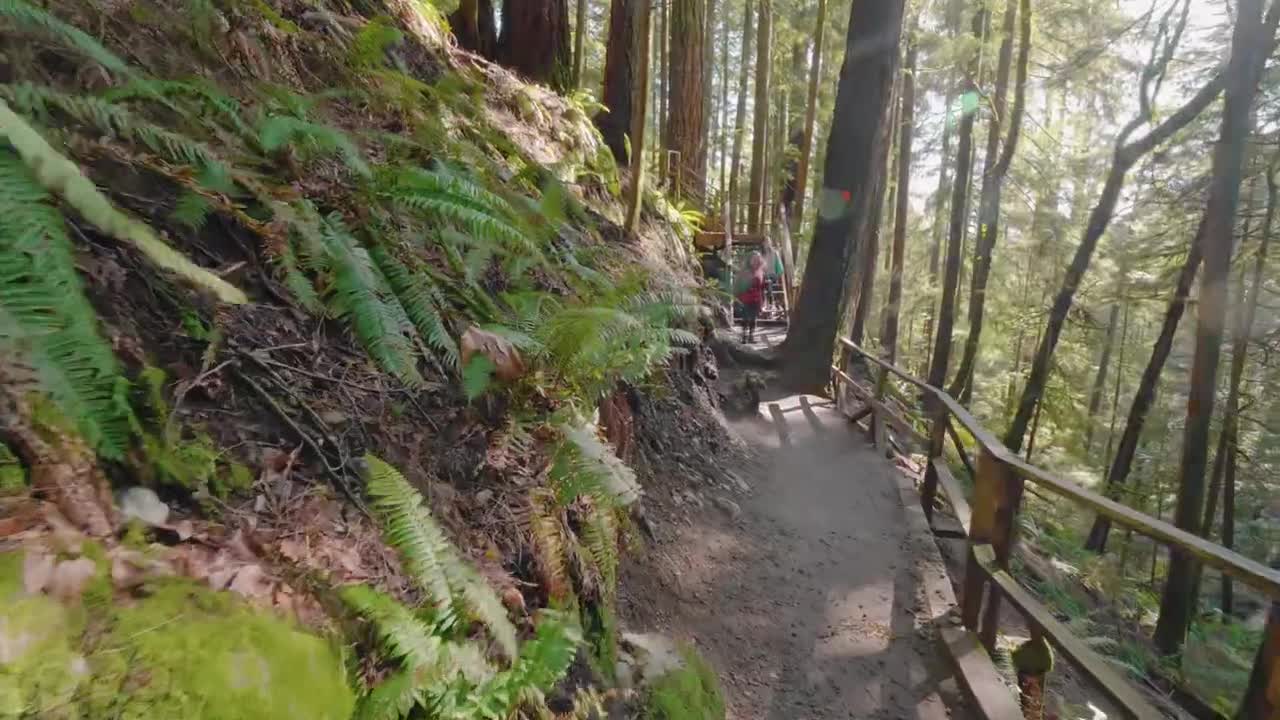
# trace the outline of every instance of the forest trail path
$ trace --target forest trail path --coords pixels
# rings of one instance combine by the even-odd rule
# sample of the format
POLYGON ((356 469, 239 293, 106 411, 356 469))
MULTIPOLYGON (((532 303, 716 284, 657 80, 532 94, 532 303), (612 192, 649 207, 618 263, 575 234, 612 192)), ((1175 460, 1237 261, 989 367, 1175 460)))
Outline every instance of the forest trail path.
POLYGON ((760 454, 758 467, 741 469, 753 488, 736 519, 729 514, 675 528, 674 536, 653 549, 660 571, 648 581, 662 586, 639 592, 632 580, 622 608, 630 626, 640 630, 655 629, 693 640, 720 672, 732 720, 833 720, 840 717, 927 720, 968 716, 931 628, 933 621, 922 593, 924 573, 942 570, 931 536, 914 536, 907 521, 903 489, 914 495, 910 480, 864 442, 827 400, 809 395, 765 401, 758 416, 732 425, 760 454))

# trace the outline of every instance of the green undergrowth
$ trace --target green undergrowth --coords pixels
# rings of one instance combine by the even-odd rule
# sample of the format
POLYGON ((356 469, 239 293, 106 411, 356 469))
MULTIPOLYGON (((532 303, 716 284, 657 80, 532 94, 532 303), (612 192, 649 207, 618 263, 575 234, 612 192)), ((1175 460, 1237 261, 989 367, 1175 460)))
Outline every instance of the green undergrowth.
MULTIPOLYGON (((22 592, 22 552, 0 554, 0 646, 7 648, 0 666, 0 718, 163 717, 230 720, 270 717, 349 718, 354 704, 340 647, 333 641, 302 631, 284 619, 253 609, 228 593, 210 591, 188 580, 168 579, 147 587, 141 598, 113 599, 105 561, 96 562, 97 573, 80 596, 63 601, 22 592)), ((85 558, 96 554, 85 548, 85 558)))
POLYGON ((725 703, 715 670, 694 648, 687 646, 681 649, 683 666, 672 670, 657 679, 649 690, 643 716, 647 720, 723 720, 725 716, 725 703))

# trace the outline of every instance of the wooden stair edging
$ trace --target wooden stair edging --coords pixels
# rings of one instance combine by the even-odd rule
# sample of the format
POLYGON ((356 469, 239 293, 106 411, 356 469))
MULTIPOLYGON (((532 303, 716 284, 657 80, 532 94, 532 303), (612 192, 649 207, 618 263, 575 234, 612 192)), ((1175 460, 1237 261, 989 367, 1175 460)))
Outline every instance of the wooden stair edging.
POLYGON ((959 624, 959 608, 950 578, 928 521, 919 503, 918 491, 907 474, 899 471, 894 473, 909 536, 918 538, 925 556, 920 566, 923 590, 933 631, 954 672, 958 684, 966 697, 985 720, 1023 720, 1023 714, 1014 689, 1006 683, 975 632, 968 630, 959 624))

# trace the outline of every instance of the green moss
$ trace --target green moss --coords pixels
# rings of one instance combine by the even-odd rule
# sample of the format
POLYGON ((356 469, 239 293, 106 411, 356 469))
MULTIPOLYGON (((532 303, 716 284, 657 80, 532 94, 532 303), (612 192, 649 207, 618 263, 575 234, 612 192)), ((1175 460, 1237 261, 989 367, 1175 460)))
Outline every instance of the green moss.
POLYGON ((645 720, 723 720, 725 716, 725 705, 716 673, 709 663, 690 647, 685 647, 682 651, 684 666, 666 673, 656 681, 651 689, 644 713, 645 720))
POLYGON ((355 700, 346 680, 341 653, 324 639, 298 631, 283 620, 250 609, 230 594, 211 592, 186 581, 170 581, 159 586, 154 595, 130 607, 119 608, 88 661, 93 672, 91 691, 86 696, 91 715, 123 718, 178 717, 194 720, 246 720, 267 717, 346 720, 352 712, 355 700))
POLYGON ((77 718, 72 701, 87 674, 85 662, 76 650, 74 641, 79 623, 73 621, 71 612, 55 600, 42 596, 28 596, 9 599, 0 606, 0 718, 36 717, 45 718, 77 718))
POLYGON ((0 496, 11 494, 19 494, 25 492, 27 488, 27 480, 26 471, 17 458, 6 444, 0 442, 0 496))

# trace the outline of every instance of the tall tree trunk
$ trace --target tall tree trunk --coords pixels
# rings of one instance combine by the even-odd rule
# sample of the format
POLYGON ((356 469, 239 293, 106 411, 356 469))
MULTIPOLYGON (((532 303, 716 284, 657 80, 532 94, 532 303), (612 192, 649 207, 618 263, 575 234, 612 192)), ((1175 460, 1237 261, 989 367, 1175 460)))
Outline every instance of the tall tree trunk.
POLYGON ((1151 82, 1164 74, 1160 69, 1166 66, 1177 41, 1171 41, 1158 65, 1149 65, 1145 72, 1139 114, 1123 128, 1117 138, 1112 163, 1098 201, 1091 212, 1082 239, 1066 271, 1052 307, 1014 417, 1004 439, 1005 445, 1015 452, 1021 448, 1028 425, 1047 378, 1051 359, 1081 280, 1088 268, 1099 240, 1110 224, 1128 172, 1138 160, 1188 124, 1220 94, 1222 87, 1222 76, 1215 77, 1181 106, 1145 135, 1134 141, 1128 140, 1151 116, 1149 95, 1151 82))
POLYGON ((546 84, 558 92, 565 92, 571 88, 572 72, 568 5, 566 0, 503 0, 502 32, 498 50, 499 62, 531 80, 546 84))
POLYGON ((668 113, 668 99, 670 92, 670 65, 668 58, 670 31, 670 5, 676 0, 657 0, 660 4, 659 25, 657 32, 657 39, 659 59, 657 71, 657 81, 660 85, 658 93, 658 135, 656 139, 659 152, 659 173, 658 184, 665 187, 670 178, 666 148, 668 113))
POLYGON ((458 43, 461 48, 474 52, 487 59, 495 60, 498 43, 492 0, 462 0, 457 9, 448 16, 448 21, 458 43))
POLYGON ((706 159, 704 100, 707 90, 704 84, 703 72, 704 62, 705 0, 673 0, 670 16, 670 84, 668 104, 670 111, 667 120, 665 142, 666 149, 678 153, 678 166, 671 169, 679 196, 688 194, 695 198, 702 198, 705 189, 704 178, 706 159))
POLYGON ((877 207, 872 202, 875 188, 884 171, 882 156, 889 113, 889 101, 896 74, 903 19, 904 0, 853 0, 846 42, 846 53, 839 80, 825 163, 824 184, 818 203, 818 218, 788 336, 783 347, 785 383, 798 389, 817 389, 826 384, 845 298, 850 266, 867 239, 877 207))
POLYGON ((1003 25, 1003 38, 999 55, 996 86, 979 207, 978 232, 968 308, 969 329, 959 367, 950 392, 966 403, 970 399, 980 339, 983 327, 987 286, 992 266, 992 254, 998 237, 1002 189, 1020 138, 1022 117, 1025 109, 1026 87, 1031 46, 1031 0, 1008 0, 1003 25), (1021 19, 1014 105, 1009 120, 1008 136, 998 160, 999 140, 1003 125, 1009 78, 1012 64, 1012 50, 1015 21, 1020 12, 1021 19))
MULTIPOLYGON (((1221 137, 1214 151, 1211 187, 1205 212, 1204 263, 1197 314, 1197 341, 1194 355, 1174 520, 1177 527, 1194 532, 1199 530, 1205 489, 1204 475, 1226 308, 1226 284, 1230 266, 1234 220, 1238 203, 1245 145, 1249 133, 1251 109, 1280 14, 1280 4, 1275 5, 1264 24, 1261 0, 1239 0, 1230 61, 1227 71, 1221 137)), ((1159 617, 1153 637, 1157 650, 1170 655, 1180 650, 1192 616, 1191 591, 1198 566, 1193 555, 1175 546, 1171 552, 1159 617)))
POLYGON ((1124 369, 1125 353, 1127 345, 1130 316, 1130 308, 1128 303, 1122 299, 1121 302, 1124 306, 1122 323, 1118 345, 1118 355, 1116 365, 1112 403, 1106 445, 1103 455, 1104 459, 1110 457, 1113 445, 1118 408, 1124 369))
POLYGON ((638 96, 635 91, 638 86, 642 93, 647 93, 647 79, 639 72, 642 65, 647 67, 649 54, 647 30, 649 21, 646 15, 643 29, 638 21, 634 6, 637 0, 612 0, 610 13, 602 98, 605 108, 596 115, 594 121, 619 166, 628 165, 627 142, 630 136, 632 152, 640 156, 641 152, 632 136, 634 129, 635 106, 644 107, 645 97, 638 96))
MULTIPOLYGON (((623 22, 631 27, 627 37, 630 57, 634 65, 630 70, 634 77, 629 87, 630 95, 628 100, 631 132, 631 182, 627 189, 627 210, 625 229, 628 235, 634 237, 638 228, 642 204, 642 191, 645 180, 645 166, 644 155, 646 136, 647 101, 649 97, 649 65, 651 38, 651 0, 615 0, 611 13, 626 13, 630 18, 623 22)), ((615 21, 611 15, 611 44, 613 39, 612 26, 615 21)))
POLYGON ((772 0, 760 0, 757 27, 756 52, 756 66, 752 154, 748 195, 748 228, 751 233, 759 232, 761 226, 766 189, 766 148, 768 128, 771 52, 772 14, 772 0))
POLYGON ((579 90, 582 86, 582 77, 585 59, 585 45, 587 17, 587 0, 577 0, 575 18, 572 82, 572 88, 579 90))
POLYGON ((714 140, 717 129, 717 119, 713 109, 713 99, 716 95, 715 74, 715 31, 717 16, 717 0, 703 0, 705 4, 704 12, 703 57, 701 76, 704 87, 702 98, 702 111, 704 131, 701 143, 703 164, 700 174, 704 181, 702 190, 706 191, 706 183, 709 175, 714 178, 712 167, 714 140))
POLYGON ((1101 408, 1102 397, 1106 384, 1108 371, 1116 333, 1119 323, 1121 304, 1117 301, 1112 304, 1102 346, 1101 354, 1089 398, 1088 410, 1085 434, 1085 445, 1086 453, 1091 449, 1098 414, 1101 408))
MULTIPOLYGON (((942 293, 927 383, 937 387, 944 387, 950 357, 955 313, 955 300, 959 279, 964 229, 968 218, 967 193, 973 158, 973 138, 977 112, 977 107, 965 109, 959 121, 955 177, 952 186, 947 251, 942 293)), ((978 83, 981 61, 979 49, 974 48, 966 70, 965 92, 977 95, 979 91, 978 83)), ((982 37, 987 21, 988 10, 981 4, 974 16, 972 30, 974 39, 982 37)))
MULTIPOLYGON (((729 118, 728 97, 728 90, 730 82, 729 62, 730 20, 728 13, 728 0, 723 6, 721 29, 720 99, 717 112, 719 131, 716 141, 719 158, 719 186, 722 194, 728 192, 728 151, 731 141, 727 139, 729 118)), ((748 7, 747 11, 749 14, 749 2, 744 2, 748 7)))
POLYGON ((817 107, 818 89, 822 63, 827 7, 827 0, 818 0, 812 52, 809 70, 807 98, 796 176, 796 198, 794 214, 791 219, 793 233, 799 231, 803 218, 808 182, 810 160, 812 156, 817 107))
MULTIPOLYGON (((1225 474, 1223 492, 1223 521, 1221 535, 1221 544, 1228 549, 1234 548, 1236 497, 1235 477, 1237 468, 1239 424, 1239 386, 1242 379, 1248 344, 1255 324, 1267 255, 1272 237, 1277 206, 1280 196, 1280 185, 1277 174, 1280 170, 1280 153, 1273 157, 1267 172, 1267 198, 1262 236, 1252 275, 1248 298, 1245 303, 1245 318, 1238 328, 1234 342, 1231 381, 1234 392, 1228 397, 1228 410, 1232 435, 1231 449, 1225 474)), ((1230 616, 1234 609, 1234 597, 1232 579, 1224 573, 1221 579, 1221 608, 1223 613, 1230 616)))
POLYGON ((898 170, 891 271, 886 318, 881 342, 890 363, 896 363, 906 235, 910 203, 910 185, 913 143, 915 128, 915 74, 918 55, 917 37, 918 15, 908 39, 908 46, 901 88, 901 104, 898 149, 898 170))
MULTIPOLYGON (((1105 487, 1108 496, 1115 497, 1131 471, 1138 444, 1148 413, 1154 404, 1161 374, 1171 351, 1176 332, 1189 298, 1189 294, 1202 258, 1203 223, 1194 238, 1178 277, 1173 295, 1168 304, 1158 336, 1133 398, 1122 435, 1106 476, 1105 487)), ((1086 549, 1101 553, 1105 551, 1111 525, 1109 518, 1097 515, 1085 544, 1086 549)))
POLYGON ((744 0, 743 28, 741 42, 741 52, 731 157, 731 169, 729 179, 729 194, 732 205, 731 223, 745 216, 739 181, 741 174, 746 115, 746 99, 749 87, 750 67, 754 37, 753 24, 752 0, 744 0))

